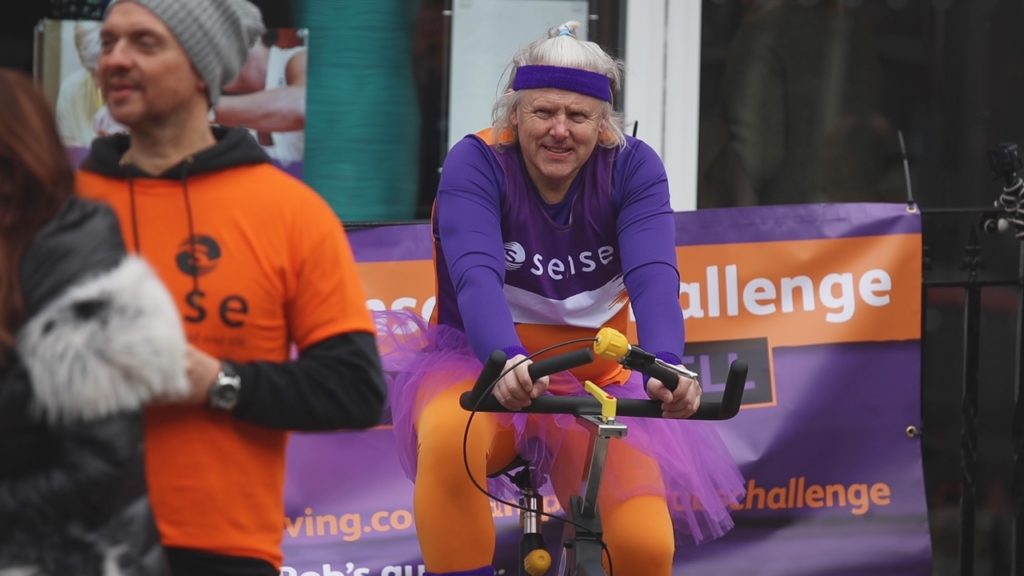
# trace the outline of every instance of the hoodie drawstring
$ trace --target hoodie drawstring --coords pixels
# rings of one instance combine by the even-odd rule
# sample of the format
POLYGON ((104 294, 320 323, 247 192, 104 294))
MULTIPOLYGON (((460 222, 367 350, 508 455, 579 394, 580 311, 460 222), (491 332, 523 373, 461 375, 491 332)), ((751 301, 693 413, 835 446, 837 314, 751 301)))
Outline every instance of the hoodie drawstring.
MULTIPOLYGON (((188 184, 189 174, 188 170, 194 160, 191 156, 186 159, 182 168, 182 185, 187 217, 189 254, 192 265, 189 273, 192 279, 193 291, 199 292, 199 275, 197 266, 196 237, 194 223, 194 218, 188 184)), ((128 180, 129 188, 132 232, 135 253, 142 254, 138 224, 136 194, 134 183, 135 177, 130 175, 128 180)))
POLYGON ((190 260, 192 264, 190 271, 193 283, 193 288, 194 292, 199 292, 199 278, 196 253, 196 238, 194 224, 194 220, 188 184, 189 176, 189 169, 194 159, 190 156, 186 160, 182 170, 182 184, 187 216, 189 239, 190 260))
POLYGON ((139 237, 139 233, 137 221, 136 196, 134 185, 134 176, 129 176, 130 205, 134 252, 141 255, 141 246, 139 237))

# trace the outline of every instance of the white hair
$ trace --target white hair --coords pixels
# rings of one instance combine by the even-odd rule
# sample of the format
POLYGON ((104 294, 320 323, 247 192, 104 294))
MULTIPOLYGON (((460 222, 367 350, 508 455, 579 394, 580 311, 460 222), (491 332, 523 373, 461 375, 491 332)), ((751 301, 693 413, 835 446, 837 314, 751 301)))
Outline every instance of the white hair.
MULTIPOLYGON (((622 61, 611 57, 596 43, 578 39, 575 31, 582 25, 575 21, 570 21, 549 30, 546 38, 535 41, 516 53, 510 65, 510 72, 505 91, 495 102, 492 113, 492 133, 497 140, 507 133, 511 134, 514 142, 516 137, 512 125, 512 117, 520 103, 522 94, 512 89, 517 71, 523 65, 546 65, 580 69, 604 75, 610 79, 613 98, 621 86, 622 61)), ((600 145, 611 148, 625 145, 622 115, 615 111, 611 102, 602 102, 602 136, 599 140, 600 145)))

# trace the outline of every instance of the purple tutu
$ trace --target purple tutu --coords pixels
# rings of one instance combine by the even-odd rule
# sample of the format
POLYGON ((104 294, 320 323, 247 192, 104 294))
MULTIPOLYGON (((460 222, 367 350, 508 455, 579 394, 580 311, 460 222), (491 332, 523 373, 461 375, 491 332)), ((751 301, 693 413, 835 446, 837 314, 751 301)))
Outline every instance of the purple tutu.
MULTIPOLYGON (((612 440, 601 486, 603 506, 620 503, 636 496, 653 495, 667 499, 678 543, 699 543, 720 537, 734 525, 729 512, 744 495, 744 481, 729 451, 711 422, 650 418, 619 417, 619 421, 629 426, 625 439, 612 440)), ((418 443, 415 426, 423 407, 442 392, 475 380, 483 366, 473 353, 465 334, 448 326, 429 325, 412 312, 376 312, 378 339, 385 370, 388 374, 390 407, 400 461, 409 478, 415 481, 418 443)), ((590 434, 576 423, 574 416, 512 413, 499 415, 499 424, 515 428, 517 452, 538 470, 541 485, 546 481, 560 498, 579 489, 590 434)), ((634 371, 625 383, 608 385, 604 389, 618 398, 647 398, 640 373, 634 371)), ((564 372, 552 376, 549 390, 576 395, 587 395, 574 375, 564 372)), ((489 480, 490 493, 511 500, 518 490, 501 476, 489 480)))

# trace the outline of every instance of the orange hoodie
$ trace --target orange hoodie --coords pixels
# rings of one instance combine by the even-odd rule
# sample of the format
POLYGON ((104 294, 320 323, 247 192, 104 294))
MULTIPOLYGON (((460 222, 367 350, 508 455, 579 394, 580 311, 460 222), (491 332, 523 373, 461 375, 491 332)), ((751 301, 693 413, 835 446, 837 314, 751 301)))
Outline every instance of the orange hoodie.
POLYGON ((107 201, 119 214, 126 243, 149 260, 175 297, 190 343, 215 357, 238 363, 243 392, 235 413, 219 412, 204 405, 150 407, 146 414, 147 468, 153 506, 165 545, 228 555, 260 558, 280 567, 282 556, 286 432, 282 429, 362 428, 376 424, 383 404, 383 382, 373 338, 373 326, 344 229, 325 201, 307 186, 268 163, 262 151, 244 130, 215 130, 219 142, 156 178, 118 162, 129 144, 126 136, 98 139, 77 178, 81 195, 107 201), (304 353, 298 362, 288 362, 292 342, 304 353))

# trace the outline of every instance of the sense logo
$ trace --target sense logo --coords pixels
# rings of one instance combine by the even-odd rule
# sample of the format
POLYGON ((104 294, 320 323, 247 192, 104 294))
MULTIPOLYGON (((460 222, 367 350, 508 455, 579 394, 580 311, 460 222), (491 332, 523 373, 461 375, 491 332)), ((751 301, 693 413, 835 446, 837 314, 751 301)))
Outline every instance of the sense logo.
POLYGON ((526 255, 525 250, 522 245, 517 242, 514 241, 505 243, 504 248, 506 270, 518 270, 522 266, 526 259, 526 255))
POLYGON ((555 280, 561 280, 582 273, 594 272, 600 267, 606 266, 614 260, 615 248, 609 245, 601 246, 596 249, 586 249, 577 253, 563 254, 551 257, 540 253, 527 254, 526 249, 519 243, 515 241, 504 243, 505 262, 506 270, 511 271, 519 270, 528 260, 530 263, 529 272, 536 276, 547 276, 555 280))
MULTIPOLYGON (((192 290, 184 295, 184 320, 191 324, 200 324, 206 321, 210 313, 211 304, 216 311, 216 316, 224 327, 235 329, 244 327, 250 310, 249 301, 241 294, 227 294, 211 297, 197 281, 192 290)), ((180 243, 175 259, 179 271, 193 278, 204 276, 216 269, 223 255, 222 248, 214 238, 204 235, 193 235, 180 243)))
POLYGON ((220 246, 213 238, 203 235, 194 235, 179 244, 176 262, 179 270, 183 273, 190 276, 202 276, 214 270, 222 254, 220 246))

